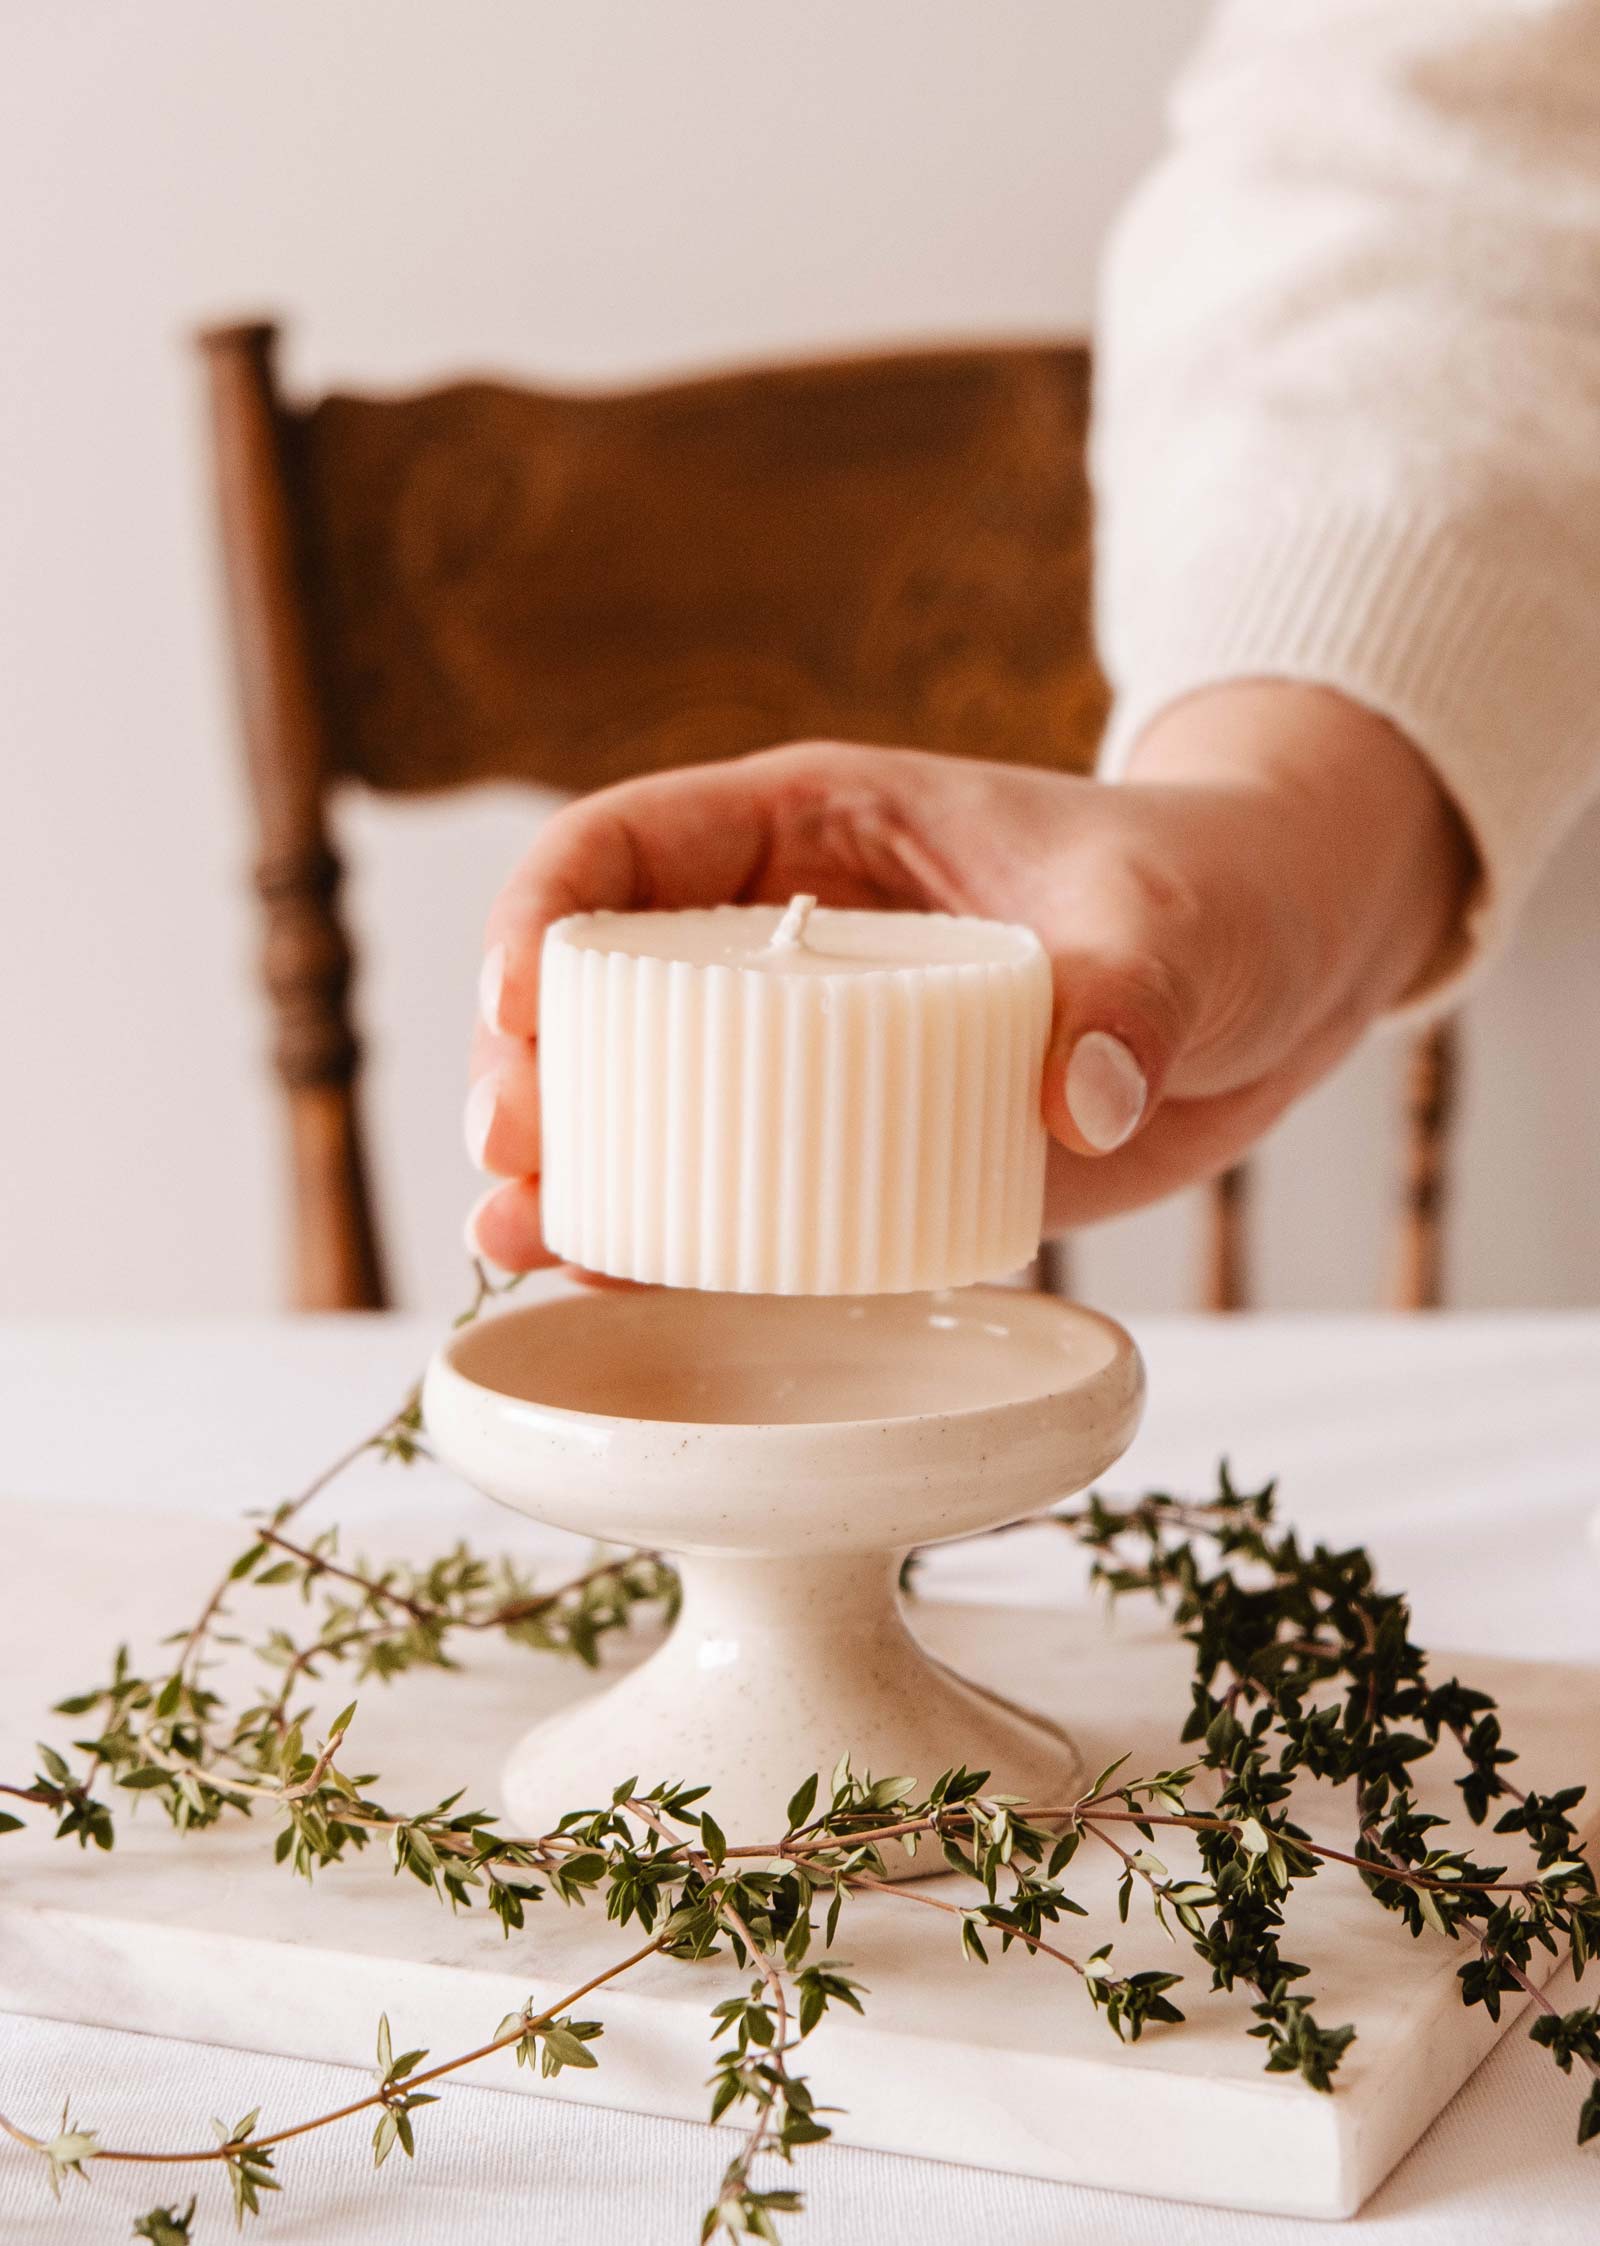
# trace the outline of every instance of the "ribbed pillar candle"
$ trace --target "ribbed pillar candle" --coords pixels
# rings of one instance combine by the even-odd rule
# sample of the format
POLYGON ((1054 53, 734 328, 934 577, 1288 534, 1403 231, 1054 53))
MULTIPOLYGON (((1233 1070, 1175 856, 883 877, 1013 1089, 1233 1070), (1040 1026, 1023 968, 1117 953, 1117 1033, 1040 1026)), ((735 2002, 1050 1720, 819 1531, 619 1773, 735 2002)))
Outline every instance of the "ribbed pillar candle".
POLYGON ((788 1294, 865 1294, 951 1286, 1010 1273, 1030 1260, 1040 1239, 1045 1153, 1040 1084, 1051 1013, 1051 978, 1043 949, 1029 930, 974 918, 816 908, 802 897, 791 905, 575 916, 553 925, 544 941, 539 1039, 543 1139, 542 1208, 547 1244, 575 1265, 619 1277, 711 1290, 788 1294))

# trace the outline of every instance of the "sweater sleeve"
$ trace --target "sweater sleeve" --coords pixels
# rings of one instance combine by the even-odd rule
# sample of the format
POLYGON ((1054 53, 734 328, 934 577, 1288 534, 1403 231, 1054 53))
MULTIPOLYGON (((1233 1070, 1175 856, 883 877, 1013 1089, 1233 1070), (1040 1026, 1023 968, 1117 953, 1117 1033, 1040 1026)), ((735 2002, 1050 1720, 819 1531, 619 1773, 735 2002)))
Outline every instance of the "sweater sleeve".
MULTIPOLYGON (((1101 769, 1114 776, 1153 715, 1186 692, 1230 678, 1273 676, 1331 685, 1395 722, 1428 758, 1474 834, 1483 871, 1460 951, 1480 955, 1500 937, 1552 849, 1600 782, 1600 0, 1226 0, 1173 99, 1170 146, 1118 223, 1103 272, 1094 446, 1101 644, 1116 696, 1101 769)), ((1432 979, 1454 981, 1457 954, 1432 979)))

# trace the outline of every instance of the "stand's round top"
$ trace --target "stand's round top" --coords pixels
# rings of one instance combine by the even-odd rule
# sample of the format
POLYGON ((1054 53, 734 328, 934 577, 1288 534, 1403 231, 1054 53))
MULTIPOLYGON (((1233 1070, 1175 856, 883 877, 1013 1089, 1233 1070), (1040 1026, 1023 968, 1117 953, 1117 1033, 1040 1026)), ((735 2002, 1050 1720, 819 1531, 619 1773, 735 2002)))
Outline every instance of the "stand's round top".
POLYGON ((1129 1335, 1109 1317, 1050 1298, 1001 1288, 865 1297, 744 1297, 681 1290, 590 1288, 568 1283, 462 1330, 439 1349, 425 1382, 424 1413, 438 1454, 490 1496, 587 1534, 692 1549, 884 1547, 970 1532, 1076 1491, 1120 1457, 1136 1426, 1144 1393, 1141 1361, 1129 1335))

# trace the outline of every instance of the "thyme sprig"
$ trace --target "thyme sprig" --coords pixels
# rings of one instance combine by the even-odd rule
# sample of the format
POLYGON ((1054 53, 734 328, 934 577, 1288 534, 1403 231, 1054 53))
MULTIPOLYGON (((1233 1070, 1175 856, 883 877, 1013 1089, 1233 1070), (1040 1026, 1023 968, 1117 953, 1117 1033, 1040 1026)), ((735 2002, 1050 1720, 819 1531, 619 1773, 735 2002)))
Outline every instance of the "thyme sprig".
MULTIPOLYGON (((593 1665, 604 1636, 676 1608, 676 1577, 659 1554, 607 1554, 554 1590, 460 1545, 422 1568, 344 1556, 335 1529, 308 1534, 297 1520, 361 1456, 408 1463, 423 1452, 416 1389, 390 1419, 262 1518, 162 1665, 145 1676, 119 1648, 106 1681, 60 1704, 95 1727, 69 1749, 42 1745, 33 1778, 0 1786, 82 1847, 111 1848, 118 1791, 154 1796, 179 1834, 237 1815, 270 1817, 276 1860, 308 1879, 372 1845, 452 1908, 489 1908, 510 1936, 537 1903, 603 1897, 607 1916, 645 1941, 550 2007, 530 2002, 477 2047, 424 2068, 424 2049, 394 2053, 387 2017, 378 2026, 374 2091, 332 2111, 262 2133, 258 2113, 214 2125, 214 2144, 166 2152, 108 2147, 66 2111, 49 2137, 0 2117, 0 2129, 40 2160, 53 2191, 103 2162, 223 2167, 239 2225, 280 2185, 275 2151, 308 2131, 373 2114, 372 2156, 412 2155, 429 2085, 503 2049, 545 2074, 595 2067, 604 2025, 573 2008, 646 1962, 727 1955, 749 1981, 711 2008, 710 2116, 749 2124, 704 2216, 701 2239, 773 2238, 801 2195, 759 2175, 831 2133, 795 2058, 830 2007, 861 2011, 866 1992, 832 1951, 849 1900, 868 1892, 942 1915, 973 1963, 1013 1947, 1066 1969, 1120 2039, 1181 2024, 1178 1971, 1125 1970, 1106 1943, 1082 1957, 1060 1943, 1061 1922, 1084 1913, 1065 1880, 1085 1839, 1117 1858, 1119 1917, 1137 1898, 1221 1989, 1248 1988, 1266 2066, 1329 2092, 1357 2026, 1322 2024, 1282 1943, 1294 1889, 1331 1862, 1355 1869, 1374 1903, 1407 1928, 1465 1942, 1461 2000, 1498 2014, 1509 1993, 1533 2000, 1532 2040, 1591 2079, 1577 2123, 1580 2143, 1600 2132, 1600 2012, 1557 2012, 1532 1976, 1535 1948, 1584 1968, 1600 1943, 1600 1895, 1573 1816, 1583 1790, 1521 1791, 1491 1697, 1452 1678, 1434 1683, 1401 1599, 1380 1591, 1366 1553, 1304 1547, 1276 1522, 1273 1488, 1241 1492, 1223 1467, 1214 1496, 1196 1501, 1156 1492, 1121 1506, 1098 1495, 1046 1517, 1093 1553, 1095 1579, 1113 1599, 1143 1593, 1163 1604, 1193 1654, 1187 1766, 1134 1777, 1117 1761, 1069 1801, 1029 1805, 990 1791, 987 1774, 952 1767, 920 1796, 908 1779, 854 1773, 848 1759, 798 1785, 779 1836, 725 1836, 695 1785, 624 1778, 601 1806, 569 1811, 549 1832, 515 1837, 455 1795, 420 1809, 385 1804, 344 1760, 355 1704, 319 1728, 306 1693, 338 1669, 360 1681, 455 1665, 452 1640, 484 1632, 593 1665), (292 1591, 311 1618, 299 1636, 274 1623, 252 1645, 265 1674, 256 1693, 232 1710, 205 1679, 241 1596, 292 1591), (1463 1814, 1532 1854, 1517 1875, 1445 1843, 1444 1820, 1417 1806, 1414 1767, 1447 1745, 1459 1758, 1463 1814), (1291 1789, 1309 1780, 1348 1804, 1348 1846, 1313 1835, 1291 1813, 1291 1789), (894 1853, 927 1847, 960 1879, 962 1901, 890 1881, 894 1853), (1155 1848, 1159 1833, 1186 1836, 1198 1868, 1172 1871, 1155 1848)), ((140 2216, 132 2235, 166 2246, 192 2240, 196 2201, 140 2216)), ((499 1291, 479 1267, 464 1324, 499 1291)))

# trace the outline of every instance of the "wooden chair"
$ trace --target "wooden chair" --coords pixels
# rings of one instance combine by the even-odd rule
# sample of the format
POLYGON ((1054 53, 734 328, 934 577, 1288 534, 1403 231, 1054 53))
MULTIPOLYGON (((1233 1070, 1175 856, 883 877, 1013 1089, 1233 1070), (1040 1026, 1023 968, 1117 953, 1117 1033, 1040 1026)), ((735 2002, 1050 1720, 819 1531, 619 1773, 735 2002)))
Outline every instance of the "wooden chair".
MULTIPOLYGON (((1090 367, 1081 344, 950 349, 777 367, 618 393, 576 395, 475 380, 407 397, 286 400, 276 377, 277 328, 263 321, 204 333, 232 635, 259 848, 255 874, 265 919, 264 970, 288 1115, 293 1191, 293 1301, 305 1309, 380 1307, 387 1298, 356 1100, 359 1052, 349 1007, 352 966, 327 818, 330 795, 346 783, 409 793, 506 778, 573 790, 792 738, 842 737, 1087 771, 1108 705, 1090 628, 1090 509, 1084 462, 1090 367)), ((1449 1050, 1436 1036, 1430 1072, 1412 1108, 1398 1300, 1436 1301, 1449 1050)), ((1215 1188, 1205 1296, 1217 1308, 1244 1301, 1243 1184, 1238 1172, 1215 1188)))

